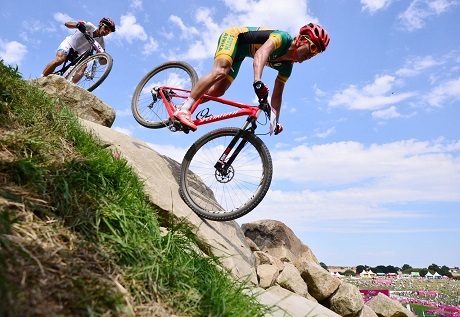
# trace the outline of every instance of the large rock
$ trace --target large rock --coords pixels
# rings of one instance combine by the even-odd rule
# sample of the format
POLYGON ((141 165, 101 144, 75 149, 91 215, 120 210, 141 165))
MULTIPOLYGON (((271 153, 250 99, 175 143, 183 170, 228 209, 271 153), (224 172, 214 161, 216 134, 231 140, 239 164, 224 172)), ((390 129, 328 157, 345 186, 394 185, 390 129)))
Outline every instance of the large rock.
POLYGON ((389 297, 379 292, 378 294, 365 304, 372 309, 379 317, 410 317, 414 316, 410 311, 405 308, 402 304, 395 300, 390 299, 389 297))
POLYGON ((357 315, 363 309, 364 303, 362 296, 357 287, 351 284, 347 283, 342 283, 334 294, 328 298, 327 303, 328 301, 327 307, 338 314, 344 317, 352 317, 357 315))
POLYGON ((325 270, 324 268, 317 264, 307 264, 301 272, 301 277, 305 280, 307 284, 309 289, 309 293, 318 301, 322 301, 330 297, 339 287, 342 283, 340 280, 332 276, 329 271, 325 270))
POLYGON ((275 265, 267 264, 262 264, 258 266, 257 267, 257 271, 258 283, 260 287, 265 289, 275 285, 276 280, 278 277, 280 273, 278 269, 275 265))
POLYGON ((245 236, 249 238, 258 246, 260 250, 269 254, 285 262, 289 262, 293 264, 300 270, 310 263, 320 264, 317 259, 308 246, 304 245, 296 236, 291 229, 281 222, 274 220, 262 220, 254 222, 243 224, 241 228, 243 231, 245 236))
POLYGON ((206 254, 219 257, 224 267, 232 273, 235 278, 248 280, 257 285, 257 280, 255 268, 255 257, 246 243, 246 239, 236 221, 216 222, 202 220, 183 202, 179 194, 178 178, 180 165, 173 160, 160 155, 145 143, 114 130, 86 120, 81 120, 82 124, 98 138, 101 143, 109 148, 115 153, 126 160, 138 175, 144 181, 146 193, 152 202, 159 207, 160 218, 164 222, 170 221, 172 215, 178 221, 186 222, 196 229, 195 233, 203 243, 201 247, 206 254))
POLYGON ((56 75, 48 75, 50 76, 28 80, 28 82, 36 85, 41 89, 49 94, 57 97, 74 111, 78 117, 94 122, 107 127, 111 127, 115 119, 116 114, 114 109, 103 102, 89 91, 83 89, 60 76, 56 75))
POLYGON ((309 300, 301 296, 291 292, 277 285, 259 293, 258 294, 259 302, 268 306, 273 306, 275 303, 275 310, 271 315, 265 317, 309 317, 307 316, 316 317, 341 317, 337 314, 315 302, 309 300))
POLYGON ((311 300, 313 299, 309 294, 307 285, 301 276, 299 271, 295 267, 292 263, 285 263, 284 268, 277 278, 277 283, 282 287, 299 295, 307 298, 311 300))
POLYGON ((377 315, 369 306, 365 305, 364 305, 362 310, 361 311, 359 315, 359 317, 378 317, 377 315))

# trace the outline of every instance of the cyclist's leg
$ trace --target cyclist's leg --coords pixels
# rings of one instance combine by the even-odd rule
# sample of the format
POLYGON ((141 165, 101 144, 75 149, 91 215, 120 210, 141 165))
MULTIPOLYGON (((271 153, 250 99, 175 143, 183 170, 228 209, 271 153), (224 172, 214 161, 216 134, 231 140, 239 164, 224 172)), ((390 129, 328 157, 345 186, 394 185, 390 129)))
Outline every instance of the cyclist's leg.
POLYGON ((46 65, 42 73, 42 76, 44 77, 54 72, 55 68, 60 65, 66 60, 67 54, 62 51, 58 51, 56 54, 56 57, 50 62, 46 65))
POLYGON ((66 40, 64 40, 59 46, 57 50, 55 58, 50 62, 46 65, 42 73, 43 78, 44 77, 54 72, 55 68, 63 63, 66 59, 70 49, 70 46, 66 40))
POLYGON ((79 64, 78 69, 78 70, 72 78, 72 82, 74 83, 78 83, 83 76, 87 66, 86 64, 82 65, 83 64, 79 64))
POLYGON ((218 97, 222 96, 226 92, 233 82, 237 75, 242 62, 244 58, 237 55, 233 60, 233 62, 226 76, 221 80, 213 84, 206 93, 209 95, 213 96, 218 97))
POLYGON ((190 96, 192 98, 195 100, 199 98, 211 88, 215 83, 219 83, 226 78, 227 75, 230 70, 231 66, 231 62, 224 58, 215 59, 213 68, 210 73, 206 74, 200 79, 192 90, 190 96))
MULTIPOLYGON (((191 99, 196 100, 211 89, 215 82, 220 84, 218 85, 225 85, 219 88, 228 88, 228 83, 219 83, 224 79, 225 79, 231 70, 238 47, 238 34, 245 30, 243 29, 235 27, 233 28, 229 28, 224 31, 219 38, 214 59, 214 64, 211 72, 201 78, 194 87, 191 92, 190 97, 191 99)), ((189 104, 185 104, 186 108, 189 104)))
POLYGON ((218 83, 219 91, 223 93, 229 87, 231 83, 226 80, 227 75, 230 71, 232 66, 233 60, 237 50, 237 45, 239 30, 238 28, 231 28, 224 31, 220 36, 214 60, 214 64, 212 70, 198 81, 191 91, 190 95, 174 114, 174 115, 183 125, 188 126, 191 130, 195 131, 197 128, 191 117, 190 109, 197 99, 198 99, 211 89, 215 83, 218 83))
POLYGON ((194 132, 197 128, 191 117, 191 113, 190 110, 195 101, 199 98, 211 88, 216 82, 224 89, 224 92, 230 85, 232 83, 226 80, 226 76, 231 66, 230 62, 226 59, 221 58, 214 61, 214 66, 211 72, 201 78, 197 83, 192 90, 190 95, 180 107, 173 115, 184 125, 188 127, 194 132))

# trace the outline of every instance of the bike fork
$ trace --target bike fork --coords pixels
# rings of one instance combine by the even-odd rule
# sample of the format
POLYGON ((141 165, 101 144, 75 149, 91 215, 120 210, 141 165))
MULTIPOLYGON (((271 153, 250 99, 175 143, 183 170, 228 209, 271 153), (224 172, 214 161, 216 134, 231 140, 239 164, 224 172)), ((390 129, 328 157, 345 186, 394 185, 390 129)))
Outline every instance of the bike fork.
POLYGON ((242 138, 243 133, 250 133, 244 129, 240 129, 236 135, 235 135, 214 166, 218 171, 222 175, 226 175, 229 171, 229 169, 234 161, 237 157, 248 141, 242 138), (235 145, 240 141, 241 141, 235 149, 234 149, 235 145), (229 158, 228 155, 234 150, 231 156, 229 158))
POLYGON ((256 128, 256 120, 260 113, 260 109, 256 116, 257 117, 249 117, 246 121, 243 126, 234 137, 221 156, 214 166, 221 174, 226 175, 228 172, 228 170, 238 155, 247 143, 247 140, 242 139, 240 143, 236 148, 233 153, 227 161, 226 160, 228 156, 231 152, 234 147, 241 138, 244 133, 253 133, 256 128), (251 126, 248 130, 249 124, 251 126))

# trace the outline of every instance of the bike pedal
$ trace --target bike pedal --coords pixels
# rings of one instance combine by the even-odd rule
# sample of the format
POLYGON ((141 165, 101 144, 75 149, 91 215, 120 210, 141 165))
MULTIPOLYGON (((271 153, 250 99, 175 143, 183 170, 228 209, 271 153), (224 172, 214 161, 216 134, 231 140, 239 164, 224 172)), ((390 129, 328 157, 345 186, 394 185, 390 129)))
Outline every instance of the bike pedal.
POLYGON ((181 122, 176 119, 173 119, 171 122, 173 123, 169 126, 169 130, 173 132, 179 132, 181 131, 187 134, 189 133, 191 129, 188 127, 180 123, 181 122))

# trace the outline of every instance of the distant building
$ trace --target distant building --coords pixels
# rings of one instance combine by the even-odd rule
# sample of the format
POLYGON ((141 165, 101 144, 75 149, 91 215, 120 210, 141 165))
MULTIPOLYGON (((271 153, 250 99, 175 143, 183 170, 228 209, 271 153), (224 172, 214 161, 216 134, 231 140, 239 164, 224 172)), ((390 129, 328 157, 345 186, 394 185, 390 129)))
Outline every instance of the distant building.
POLYGON ((376 273, 372 272, 372 270, 366 271, 365 269, 362 273, 361 271, 360 277, 367 278, 374 278, 376 277, 376 273))

